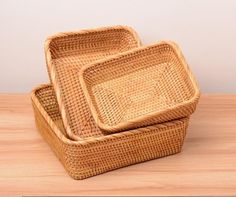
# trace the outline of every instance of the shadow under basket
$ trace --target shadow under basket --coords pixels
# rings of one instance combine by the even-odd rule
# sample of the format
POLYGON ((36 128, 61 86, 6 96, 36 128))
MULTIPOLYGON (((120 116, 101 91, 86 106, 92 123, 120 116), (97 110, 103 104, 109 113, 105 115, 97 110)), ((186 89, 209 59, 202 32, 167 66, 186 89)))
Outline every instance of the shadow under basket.
POLYGON ((74 141, 68 138, 62 122, 60 113, 53 89, 51 85, 42 85, 32 91, 31 97, 35 116, 36 125, 39 131, 61 162, 71 177, 75 179, 83 179, 116 169, 137 163, 174 154, 180 152, 183 144, 189 119, 188 117, 164 123, 128 131, 108 135, 104 134, 100 136, 92 137, 88 137, 78 141, 74 141))

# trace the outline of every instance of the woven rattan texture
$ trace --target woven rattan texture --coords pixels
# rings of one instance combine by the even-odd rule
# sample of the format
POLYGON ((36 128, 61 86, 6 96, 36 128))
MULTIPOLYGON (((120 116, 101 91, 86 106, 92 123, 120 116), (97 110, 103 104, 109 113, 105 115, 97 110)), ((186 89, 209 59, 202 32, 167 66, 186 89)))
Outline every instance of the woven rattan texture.
POLYGON ((179 48, 172 42, 163 42, 150 46, 144 47, 120 54, 115 57, 97 62, 82 68, 80 74, 81 85, 83 89, 95 120, 101 129, 110 132, 125 130, 167 121, 188 116, 194 112, 199 98, 199 91, 196 83, 183 57, 179 48))
POLYGON ((57 99, 61 112, 64 125, 69 136, 73 139, 79 140, 85 137, 101 135, 101 131, 96 125, 92 117, 81 88, 78 76, 78 72, 83 66, 100 59, 102 59, 115 54, 129 50, 140 46, 140 41, 136 34, 132 29, 127 27, 118 26, 116 27, 95 29, 93 30, 86 30, 78 32, 62 33, 48 38, 45 44, 45 50, 49 75, 57 94, 57 99))
POLYGON ((64 135, 64 131, 61 118, 53 89, 51 85, 43 85, 33 91, 31 96, 35 115, 35 120, 39 131, 61 162, 71 177, 75 179, 82 179, 106 172, 112 170, 133 164, 173 154, 180 152, 183 144, 189 119, 185 118, 166 123, 151 126, 134 130, 109 135, 105 135, 98 137, 87 138, 82 141, 72 141, 64 135))

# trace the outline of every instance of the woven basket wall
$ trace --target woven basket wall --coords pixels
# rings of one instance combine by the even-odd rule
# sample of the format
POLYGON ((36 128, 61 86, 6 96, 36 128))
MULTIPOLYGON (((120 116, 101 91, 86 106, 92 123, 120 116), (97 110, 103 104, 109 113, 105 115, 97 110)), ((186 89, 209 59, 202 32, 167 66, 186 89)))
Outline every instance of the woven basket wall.
POLYGON ((112 170, 133 164, 173 154, 180 152, 183 144, 188 124, 189 118, 185 118, 151 126, 109 135, 99 134, 92 137, 84 136, 82 140, 78 141, 73 141, 68 138, 63 125, 55 94, 51 85, 43 85, 33 90, 31 96, 35 117, 36 125, 39 131, 61 162, 70 176, 76 179, 83 179, 112 170))

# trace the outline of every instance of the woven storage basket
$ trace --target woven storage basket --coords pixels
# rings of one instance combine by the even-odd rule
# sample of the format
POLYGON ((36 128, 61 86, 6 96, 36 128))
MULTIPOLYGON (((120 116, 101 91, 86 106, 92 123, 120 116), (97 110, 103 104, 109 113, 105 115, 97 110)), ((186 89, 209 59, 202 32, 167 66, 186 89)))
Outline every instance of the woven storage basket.
POLYGON ((180 152, 183 144, 189 119, 185 118, 166 123, 151 126, 109 135, 100 134, 100 136, 83 138, 83 140, 77 141, 73 141, 69 139, 62 124, 62 120, 54 92, 52 86, 48 85, 43 85, 32 91, 31 97, 35 115, 36 127, 37 125, 39 131, 61 162, 70 175, 75 179, 83 179, 89 177, 112 170, 133 164, 173 154, 180 152))
POLYGON ((153 124, 186 117, 193 113, 199 98, 199 90, 197 84, 184 59, 179 48, 173 42, 162 42, 157 44, 132 50, 108 59, 97 62, 83 67, 78 75, 93 116, 95 121, 102 130, 109 132, 114 132, 124 130, 132 129, 153 124))
POLYGON ((49 75, 52 83, 57 94, 56 95, 60 110, 62 115, 62 119, 68 134, 72 139, 79 140, 81 136, 87 137, 96 135, 100 135, 101 132, 97 126, 96 126, 91 114, 80 86, 79 80, 77 76, 77 70, 79 70, 85 65, 100 59, 141 46, 140 45, 140 41, 136 33, 131 28, 122 26, 117 26, 115 27, 111 27, 75 32, 60 33, 47 39, 45 45, 45 52, 49 75))

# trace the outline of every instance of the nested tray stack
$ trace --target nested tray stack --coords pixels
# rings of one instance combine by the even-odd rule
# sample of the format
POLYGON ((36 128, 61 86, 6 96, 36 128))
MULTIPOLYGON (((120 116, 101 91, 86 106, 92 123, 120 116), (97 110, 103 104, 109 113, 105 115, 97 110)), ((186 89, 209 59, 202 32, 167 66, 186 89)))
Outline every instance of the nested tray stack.
POLYGON ((128 27, 117 26, 112 27, 58 34, 47 39, 45 46, 45 51, 49 76, 52 84, 42 85, 33 90, 31 96, 35 114, 36 126, 71 176, 75 179, 82 179, 122 167, 141 162, 173 154, 180 152, 183 144, 190 115, 194 112, 199 96, 199 91, 196 83, 178 47, 173 42, 163 42, 146 47, 141 47, 141 43, 135 31, 128 27))

